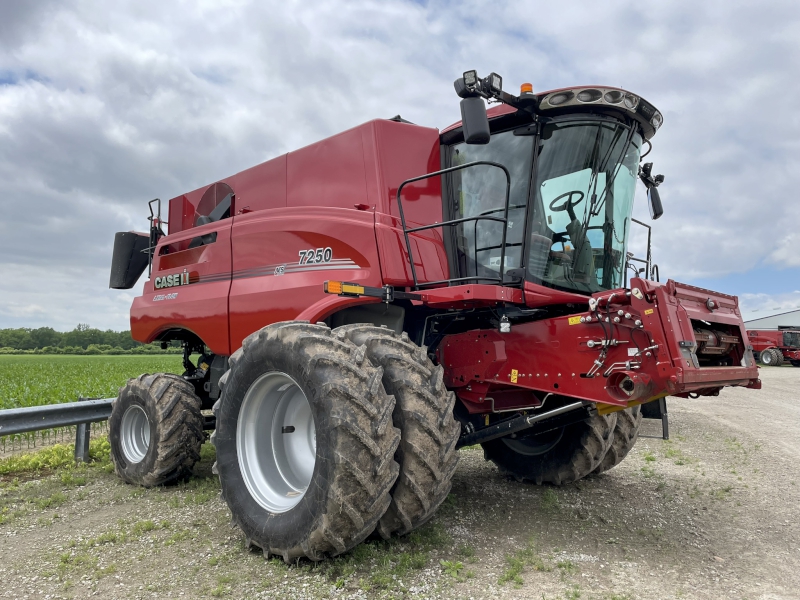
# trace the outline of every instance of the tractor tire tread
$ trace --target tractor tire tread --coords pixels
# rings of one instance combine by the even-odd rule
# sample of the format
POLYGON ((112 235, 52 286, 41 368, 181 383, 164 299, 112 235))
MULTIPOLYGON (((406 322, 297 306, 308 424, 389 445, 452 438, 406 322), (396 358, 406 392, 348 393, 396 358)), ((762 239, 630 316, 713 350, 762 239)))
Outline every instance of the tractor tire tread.
POLYGON ((112 404, 112 415, 110 426, 110 436, 112 444, 112 458, 116 473, 125 481, 147 487, 152 487, 186 479, 191 474, 193 465, 200 459, 200 448, 204 440, 201 401, 191 384, 178 375, 158 373, 154 374, 144 374, 128 381, 112 404), (118 441, 118 419, 113 416, 113 412, 123 412, 122 398, 130 395, 142 398, 150 397, 155 409, 155 422, 151 422, 151 445, 155 445, 155 459, 147 472, 139 472, 134 465, 128 465, 120 451, 115 451, 118 441))
POLYGON ((638 439, 640 426, 643 418, 640 404, 617 412, 617 419, 611 444, 605 455, 593 472, 595 474, 600 474, 619 464, 628 454, 638 439))
POLYGON ((382 383, 388 393, 395 397, 396 403, 393 417, 394 425, 401 430, 401 441, 394 459, 400 464, 400 474, 393 488, 391 504, 377 526, 377 533, 386 540, 395 535, 407 534, 429 520, 450 492, 452 478, 458 464, 458 454, 455 448, 460 432, 460 426, 453 416, 455 395, 444 386, 442 367, 433 365, 427 354, 427 349, 412 342, 405 332, 398 334, 394 330, 369 324, 354 324, 340 327, 334 330, 335 335, 366 349, 367 357, 377 366, 383 367, 382 383))
MULTIPOLYGON (((229 359, 229 370, 220 382, 221 396, 212 409, 219 422, 224 407, 226 391, 237 385, 237 367, 258 363, 270 354, 270 348, 280 347, 295 364, 302 365, 302 383, 305 389, 314 390, 329 416, 330 460, 334 470, 319 513, 306 533, 298 533, 291 542, 271 538, 265 526, 232 510, 232 522, 244 532, 247 543, 261 549, 265 557, 279 556, 288 564, 302 557, 315 561, 347 552, 372 533, 391 502, 390 492, 398 475, 399 467, 393 458, 400 441, 400 433, 392 424, 393 399, 379 383, 384 371, 366 359, 365 351, 348 342, 335 337, 327 326, 298 321, 271 324, 247 337, 240 348, 229 359)), ((226 473, 220 473, 223 497, 231 508, 230 496, 236 490, 227 490, 224 479, 226 473)), ((220 472, 219 460, 213 470, 220 472)), ((211 441, 220 444, 216 434, 211 441)))
POLYGON ((541 456, 528 457, 518 454, 504 444, 502 438, 483 444, 485 459, 493 461, 500 471, 520 481, 531 481, 538 485, 548 483, 558 486, 572 483, 589 475, 601 462, 612 442, 614 429, 616 424, 616 412, 608 415, 595 415, 583 422, 566 427, 564 437, 558 445, 541 456))

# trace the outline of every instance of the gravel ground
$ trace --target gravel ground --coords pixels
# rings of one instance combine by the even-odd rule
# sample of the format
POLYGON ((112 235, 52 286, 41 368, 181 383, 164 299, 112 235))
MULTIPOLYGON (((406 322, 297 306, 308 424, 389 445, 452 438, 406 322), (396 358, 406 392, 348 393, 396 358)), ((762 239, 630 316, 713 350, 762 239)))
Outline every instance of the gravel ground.
POLYGON ((626 461, 608 473, 560 488, 525 485, 508 480, 475 449, 463 450, 452 493, 435 518, 418 533, 390 544, 372 540, 344 557, 316 565, 304 562, 290 567, 245 549, 238 531, 229 526, 230 517, 210 468, 214 452, 207 444, 193 480, 179 487, 145 490, 125 485, 98 467, 22 481, 3 481, 0 499, 0 598, 198 598, 219 597, 242 598, 597 598, 601 599, 666 598, 800 598, 800 526, 796 515, 800 501, 800 405, 797 394, 800 368, 763 368, 764 390, 728 389, 717 398, 669 401, 671 441, 660 440, 660 422, 644 421, 642 437, 626 461))

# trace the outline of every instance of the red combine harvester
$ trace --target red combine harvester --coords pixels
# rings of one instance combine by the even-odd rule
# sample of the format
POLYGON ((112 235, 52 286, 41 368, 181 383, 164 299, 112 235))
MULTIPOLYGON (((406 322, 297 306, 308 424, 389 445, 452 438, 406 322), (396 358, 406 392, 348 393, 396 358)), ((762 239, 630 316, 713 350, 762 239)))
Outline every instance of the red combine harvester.
POLYGON ((781 366, 786 360, 796 367, 800 367, 800 327, 787 327, 778 327, 778 330, 747 330, 749 341, 753 348, 754 355, 758 361, 767 366, 781 366))
POLYGON ((646 185, 653 219, 663 214, 651 162, 640 166, 643 150, 662 123, 662 114, 637 94, 610 87, 576 87, 535 94, 526 83, 517 97, 503 91, 499 75, 480 78, 472 70, 454 83, 461 100, 462 121, 440 132, 396 118, 369 122, 169 201, 169 235, 163 232, 159 201, 151 201, 151 234, 117 233, 110 287, 130 289, 148 266, 151 274, 130 312, 134 339, 184 345, 184 375, 145 374, 122 387, 109 424, 116 473, 128 482, 151 486, 186 477, 198 457, 204 429, 212 429, 222 493, 248 544, 289 561, 304 557, 315 560, 347 551, 375 530, 384 537, 407 533, 430 518, 448 493, 460 446, 482 444, 486 458, 517 479, 560 485, 609 469, 621 461, 637 440, 642 404, 673 396, 717 395, 724 386, 761 387, 735 297, 674 282, 658 283, 650 257, 637 259, 627 252, 631 215, 637 178, 646 185), (487 113, 485 99, 500 102, 487 113))

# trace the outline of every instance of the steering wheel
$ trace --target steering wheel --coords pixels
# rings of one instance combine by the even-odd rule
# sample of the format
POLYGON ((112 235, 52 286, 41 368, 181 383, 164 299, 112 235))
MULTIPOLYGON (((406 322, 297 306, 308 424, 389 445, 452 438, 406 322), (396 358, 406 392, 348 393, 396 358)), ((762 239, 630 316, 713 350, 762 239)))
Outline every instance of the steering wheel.
POLYGON ((567 210, 571 213, 573 208, 582 202, 585 196, 583 192, 578 190, 574 190, 560 195, 553 199, 548 207, 554 212, 561 212, 567 210), (556 206, 557 202, 563 198, 568 198, 560 206, 556 206), (576 195, 580 196, 574 202, 572 199, 576 195))

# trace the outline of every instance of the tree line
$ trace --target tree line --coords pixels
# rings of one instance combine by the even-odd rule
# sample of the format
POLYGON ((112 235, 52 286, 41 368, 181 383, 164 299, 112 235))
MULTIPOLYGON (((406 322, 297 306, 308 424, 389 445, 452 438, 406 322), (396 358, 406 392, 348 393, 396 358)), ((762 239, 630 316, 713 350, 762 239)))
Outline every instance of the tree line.
POLYGON ((0 354, 17 354, 21 353, 44 354, 147 354, 180 352, 180 348, 172 347, 162 351, 159 343, 153 344, 143 344, 132 339, 130 331, 99 330, 86 324, 79 324, 74 330, 66 332, 60 332, 49 327, 33 328, 14 328, 0 329, 0 354))

